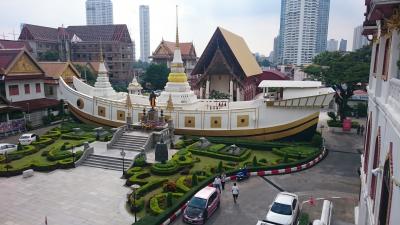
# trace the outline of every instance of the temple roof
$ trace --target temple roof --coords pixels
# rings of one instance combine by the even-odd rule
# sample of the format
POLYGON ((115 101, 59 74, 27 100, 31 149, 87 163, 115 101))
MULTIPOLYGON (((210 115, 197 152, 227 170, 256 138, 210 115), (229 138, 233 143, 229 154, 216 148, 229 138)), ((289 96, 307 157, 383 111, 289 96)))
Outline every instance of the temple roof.
POLYGON ((29 44, 24 41, 7 40, 1 39, 0 39, 0 49, 20 49, 24 48, 28 50, 28 51, 32 51, 32 49, 29 44))
MULTIPOLYGON (((162 40, 161 42, 153 53, 152 58, 157 58, 157 56, 167 56, 172 58, 174 53, 176 43, 174 42, 166 41, 162 40)), ((189 58, 187 57, 197 58, 194 46, 192 42, 185 42, 183 43, 179 43, 179 45, 181 52, 183 58, 189 58)))
POLYGON ((217 50, 221 50, 231 67, 236 68, 242 72, 245 77, 248 77, 263 73, 255 58, 249 49, 243 38, 235 34, 220 27, 218 27, 214 33, 206 48, 200 58, 198 62, 192 72, 192 75, 199 74, 204 74, 204 73, 210 64, 217 50))
POLYGON ((44 71, 32 56, 24 49, 0 49, 0 75, 6 75, 8 79, 13 78, 17 79, 21 79, 39 76, 44 76, 44 71), (13 75, 18 74, 17 77, 13 75))
POLYGON ((45 72, 46 76, 53 77, 51 78, 59 79, 60 76, 64 76, 62 75, 67 72, 71 72, 75 74, 78 78, 80 75, 80 74, 73 65, 69 62, 39 62, 39 64, 41 67, 45 72))
POLYGON ((70 26, 66 28, 55 28, 40 26, 29 24, 24 24, 23 28, 19 37, 20 40, 38 40, 51 41, 55 42, 63 38, 71 39, 74 37, 82 41, 95 42, 102 40, 106 42, 109 41, 121 41, 131 43, 131 41, 127 26, 125 24, 103 25, 97 25, 75 26, 70 26))

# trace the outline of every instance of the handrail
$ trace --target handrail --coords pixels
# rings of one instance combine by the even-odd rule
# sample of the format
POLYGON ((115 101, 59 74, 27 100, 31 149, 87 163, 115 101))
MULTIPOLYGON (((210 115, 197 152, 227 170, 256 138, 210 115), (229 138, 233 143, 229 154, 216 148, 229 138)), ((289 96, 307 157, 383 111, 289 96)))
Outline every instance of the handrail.
POLYGON ((120 127, 119 127, 115 133, 114 134, 112 138, 107 144, 107 149, 108 149, 112 148, 112 144, 113 146, 117 140, 121 137, 126 129, 126 127, 128 126, 124 125, 120 127))
POLYGON ((82 156, 74 163, 75 167, 79 166, 87 159, 89 155, 93 154, 94 150, 94 147, 90 147, 86 149, 84 149, 82 156))

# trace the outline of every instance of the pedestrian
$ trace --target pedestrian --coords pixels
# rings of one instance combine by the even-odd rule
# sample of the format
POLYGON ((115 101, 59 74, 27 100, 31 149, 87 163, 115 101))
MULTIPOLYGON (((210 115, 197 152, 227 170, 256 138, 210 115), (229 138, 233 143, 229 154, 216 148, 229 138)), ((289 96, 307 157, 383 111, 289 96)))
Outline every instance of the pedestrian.
POLYGON ((365 129, 364 125, 361 125, 361 135, 363 135, 365 129))
POLYGON ((219 190, 220 194, 221 192, 221 180, 219 176, 218 176, 216 177, 215 178, 213 184, 214 187, 219 190))
POLYGON ((360 135, 360 131, 361 129, 359 125, 357 128, 357 135, 360 135))
POLYGON ((234 201, 235 205, 237 200, 237 199, 239 195, 239 188, 236 183, 237 182, 235 182, 232 187, 232 193, 234 201))
POLYGON ((221 180, 222 190, 226 189, 225 188, 225 187, 226 173, 225 175, 224 171, 221 175, 221 180))

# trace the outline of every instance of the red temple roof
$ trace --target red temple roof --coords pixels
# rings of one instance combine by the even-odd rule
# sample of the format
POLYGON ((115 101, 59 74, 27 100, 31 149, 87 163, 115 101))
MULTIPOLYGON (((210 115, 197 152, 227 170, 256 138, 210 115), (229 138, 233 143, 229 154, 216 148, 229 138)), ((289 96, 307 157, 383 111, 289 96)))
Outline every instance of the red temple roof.
POLYGON ((51 107, 57 106, 59 103, 59 101, 55 99, 41 98, 43 99, 36 99, 23 101, 17 102, 13 102, 12 101, 11 106, 22 108, 24 111, 28 111, 29 110, 30 112, 51 107))

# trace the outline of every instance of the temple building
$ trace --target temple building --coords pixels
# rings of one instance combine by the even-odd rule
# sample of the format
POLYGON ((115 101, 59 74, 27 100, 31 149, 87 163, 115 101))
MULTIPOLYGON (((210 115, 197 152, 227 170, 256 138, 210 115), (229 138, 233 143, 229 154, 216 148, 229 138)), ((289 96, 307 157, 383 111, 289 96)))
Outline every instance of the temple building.
POLYGON ((16 107, 22 109, 26 114, 25 118, 30 126, 34 127, 42 125, 44 116, 47 116, 49 112, 52 113, 53 109, 58 108, 59 100, 46 98, 44 89, 45 83, 45 72, 30 54, 24 49, 0 49, 0 65, 1 95, 9 102, 9 106, 16 107))
POLYGON ((211 98, 217 94, 226 96, 231 101, 235 101, 246 100, 244 94, 247 79, 252 76, 262 74, 262 71, 255 58, 249 49, 243 38, 231 32, 220 27, 218 27, 212 37, 192 72, 192 76, 197 77, 197 79, 192 87, 196 92, 199 98, 211 98))
POLYGON ((356 214, 356 225, 398 225, 400 220, 400 123, 400 81, 399 68, 400 52, 399 48, 400 40, 400 12, 399 14, 400 1, 389 1, 365 0, 366 9, 363 32, 372 42, 372 47, 369 82, 367 90, 369 98, 368 103, 368 119, 366 125, 366 130, 363 154, 361 158, 361 164, 360 173, 361 185, 359 203, 355 210, 356 214))
POLYGON ((94 61, 98 62, 100 58, 100 44, 103 49, 103 56, 109 70, 109 75, 111 82, 127 84, 133 79, 133 64, 135 60, 135 52, 134 43, 131 39, 127 26, 123 24, 113 25, 100 25, 74 26, 55 28, 26 24, 24 25, 18 40, 26 40, 32 48, 32 55, 41 61, 49 53, 56 53, 58 60, 63 61, 83 62, 85 63, 94 61))
MULTIPOLYGON (((171 68, 171 64, 174 56, 175 47, 176 43, 162 40, 150 58, 152 59, 153 63, 162 64, 162 63, 166 64, 169 68, 171 68)), ((188 75, 190 75, 196 64, 198 59, 196 53, 195 48, 192 42, 185 42, 183 43, 179 43, 179 45, 185 70, 188 75)))

